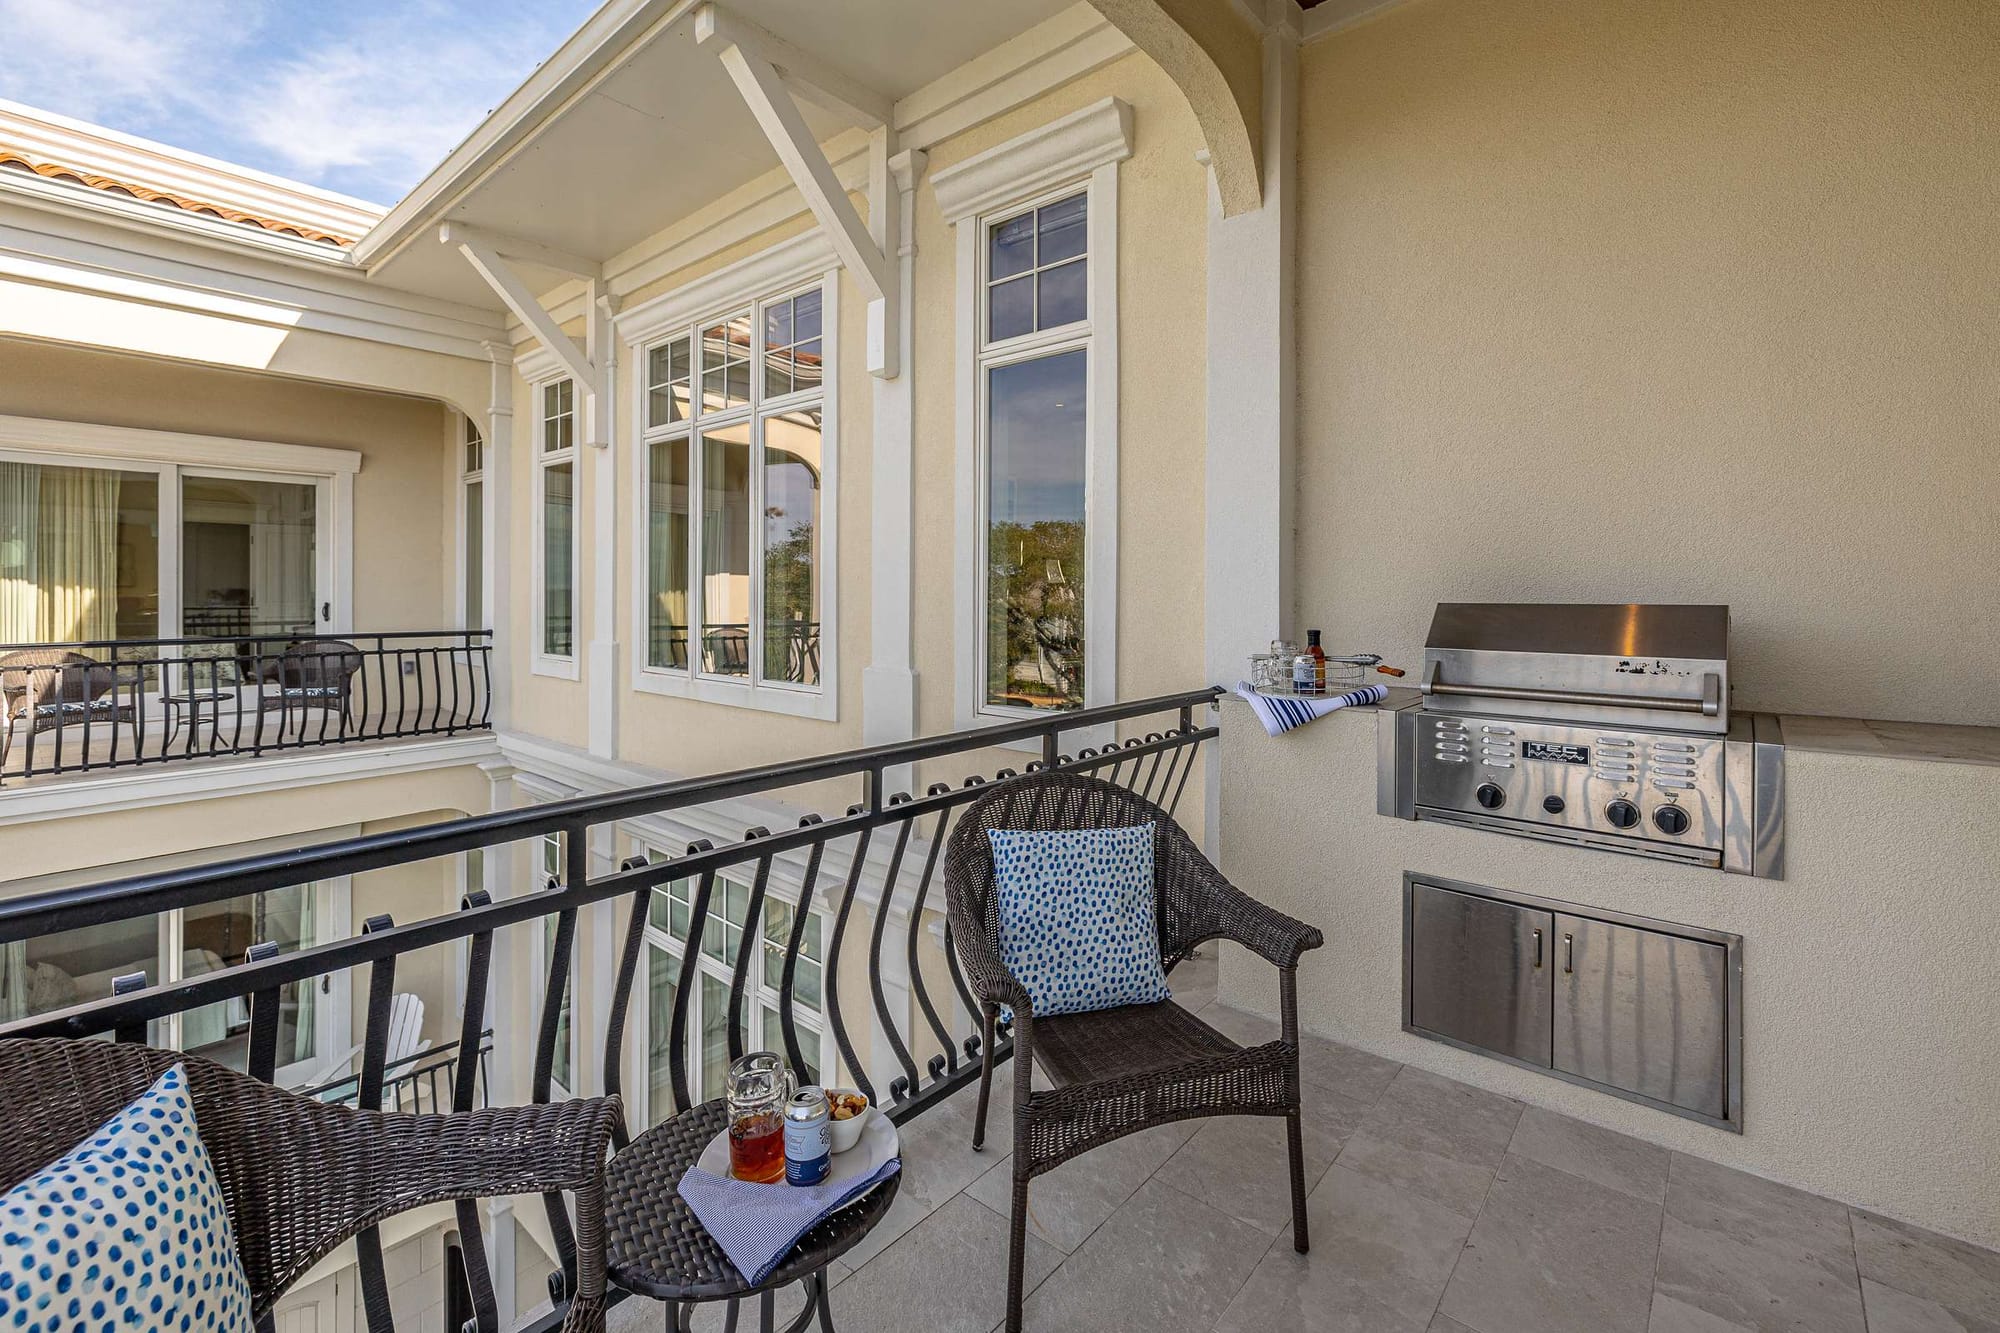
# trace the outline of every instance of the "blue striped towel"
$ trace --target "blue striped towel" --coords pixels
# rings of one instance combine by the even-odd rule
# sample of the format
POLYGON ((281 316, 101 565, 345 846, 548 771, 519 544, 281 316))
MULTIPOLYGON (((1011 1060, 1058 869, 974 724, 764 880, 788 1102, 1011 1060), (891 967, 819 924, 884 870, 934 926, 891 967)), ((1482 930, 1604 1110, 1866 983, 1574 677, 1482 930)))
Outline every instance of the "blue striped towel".
POLYGON ((1379 703, 1387 696, 1387 685, 1375 684, 1338 695, 1320 697, 1260 694, 1247 682, 1239 682, 1235 692, 1249 703, 1270 736, 1275 736, 1344 707, 1379 703))
POLYGON ((891 1158, 870 1176, 814 1186, 756 1184, 719 1176, 691 1167, 680 1181, 679 1194, 750 1284, 760 1283, 810 1228, 833 1212, 901 1171, 900 1158, 891 1158))

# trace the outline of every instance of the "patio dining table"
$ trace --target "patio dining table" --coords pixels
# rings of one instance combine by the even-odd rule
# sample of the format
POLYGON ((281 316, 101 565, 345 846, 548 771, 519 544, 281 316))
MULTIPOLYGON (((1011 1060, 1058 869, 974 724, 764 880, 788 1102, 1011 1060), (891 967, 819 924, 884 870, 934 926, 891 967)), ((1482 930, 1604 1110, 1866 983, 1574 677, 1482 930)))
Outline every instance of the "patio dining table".
POLYGON ((805 1283, 806 1305, 782 1333, 799 1333, 817 1316, 822 1333, 835 1333, 825 1272, 829 1263, 856 1245, 884 1217, 896 1195, 900 1176, 892 1177, 815 1225, 759 1284, 747 1281, 678 1193, 681 1179, 728 1121, 727 1102, 718 1098, 680 1113, 641 1134, 613 1157, 607 1169, 607 1273, 611 1282, 629 1292, 665 1302, 669 1333, 688 1333, 697 1304, 729 1301, 726 1328, 737 1328, 738 1302, 753 1295, 758 1299, 758 1333, 776 1333, 776 1292, 792 1283, 805 1283))

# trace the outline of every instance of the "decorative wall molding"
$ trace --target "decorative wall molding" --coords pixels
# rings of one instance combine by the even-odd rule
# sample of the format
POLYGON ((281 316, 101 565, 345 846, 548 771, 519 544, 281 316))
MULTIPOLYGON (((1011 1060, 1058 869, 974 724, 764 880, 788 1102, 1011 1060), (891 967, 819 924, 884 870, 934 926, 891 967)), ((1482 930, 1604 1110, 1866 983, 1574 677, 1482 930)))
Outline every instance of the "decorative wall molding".
POLYGON ((103 456, 162 463, 256 469, 326 476, 358 473, 363 461, 358 451, 19 416, 0 416, 0 448, 68 455, 103 456))
POLYGON ((931 175, 933 190, 943 218, 950 224, 1067 182, 1084 178, 1098 167, 1128 159, 1133 151, 1132 108, 1123 100, 1109 97, 931 175))
POLYGON ((378 777, 480 764, 501 754, 495 735, 485 734, 337 749, 122 772, 99 777, 81 777, 0 790, 0 827, 136 808, 214 800, 378 777))

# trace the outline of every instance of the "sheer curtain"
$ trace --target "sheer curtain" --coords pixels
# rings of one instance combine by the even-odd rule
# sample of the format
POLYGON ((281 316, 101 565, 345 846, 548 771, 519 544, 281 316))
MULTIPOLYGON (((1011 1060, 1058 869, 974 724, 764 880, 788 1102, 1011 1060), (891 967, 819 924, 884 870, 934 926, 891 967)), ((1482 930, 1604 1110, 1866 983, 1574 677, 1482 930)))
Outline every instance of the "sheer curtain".
POLYGON ((0 642, 55 642, 112 639, 117 628, 119 471, 0 462, 0 642))

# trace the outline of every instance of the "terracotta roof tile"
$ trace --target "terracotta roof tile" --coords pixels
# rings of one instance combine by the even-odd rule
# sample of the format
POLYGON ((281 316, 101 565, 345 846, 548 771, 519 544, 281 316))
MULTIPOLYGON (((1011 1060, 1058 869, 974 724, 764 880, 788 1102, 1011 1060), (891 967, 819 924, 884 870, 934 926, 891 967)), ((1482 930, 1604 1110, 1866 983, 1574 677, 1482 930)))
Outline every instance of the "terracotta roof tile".
POLYGON ((65 180, 109 193, 122 195, 277 233, 342 248, 352 246, 356 238, 334 234, 285 220, 256 215, 222 205, 88 172, 82 169, 34 157, 0 143, 0 168, 25 171, 52 179, 65 180))

